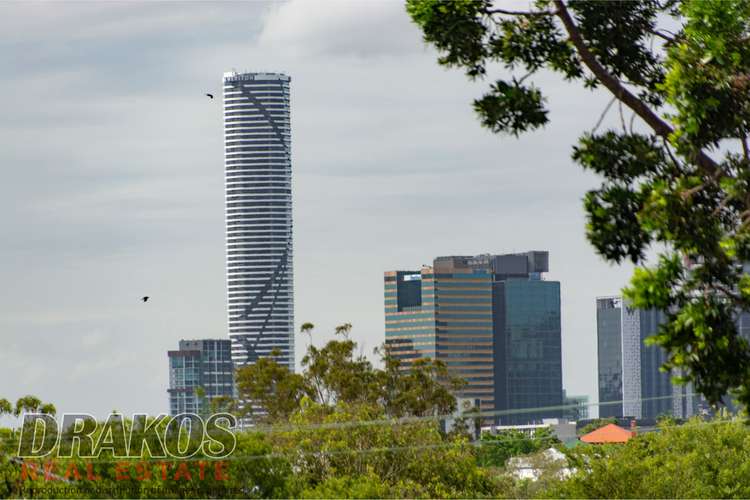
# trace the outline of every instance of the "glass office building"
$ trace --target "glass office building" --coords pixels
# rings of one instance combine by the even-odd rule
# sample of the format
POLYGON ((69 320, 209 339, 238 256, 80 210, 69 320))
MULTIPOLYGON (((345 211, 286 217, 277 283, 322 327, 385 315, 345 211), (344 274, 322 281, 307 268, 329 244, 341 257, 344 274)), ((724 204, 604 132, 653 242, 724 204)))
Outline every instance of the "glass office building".
MULTIPOLYGON (((561 339, 560 288, 559 282, 544 281, 537 279, 508 279, 503 282, 505 302, 504 306, 505 316, 506 373, 507 387, 504 388, 507 400, 505 406, 510 409, 558 406, 563 404, 562 385, 561 339)), ((561 417, 561 410, 536 414, 537 418, 548 417, 561 417)), ((506 417, 507 423, 522 423, 526 415, 506 417)), ((495 397, 502 397, 502 393, 498 390, 495 397)))
POLYGON ((425 267, 420 271, 394 271, 385 273, 384 296, 386 323, 386 346, 390 355, 401 361, 404 366, 421 357, 436 358, 434 287, 434 281, 431 268, 425 267))
POLYGON ((227 275, 227 291, 229 335, 232 341, 232 356, 236 365, 251 363, 275 350, 279 352, 278 361, 294 369, 292 235, 291 156, 289 76, 273 73, 224 73, 223 83, 225 155, 227 275))
MULTIPOLYGON (((522 254, 437 257, 433 264, 414 271, 389 271, 384 274, 384 296, 387 351, 407 369, 413 361, 423 356, 444 361, 452 373, 466 380, 468 385, 458 396, 479 399, 482 410, 503 410, 562 405, 562 385, 560 327, 560 283, 542 280, 542 273, 548 271, 548 252, 530 252, 522 254)), ((560 417, 560 411, 553 411, 501 416, 498 420, 502 424, 527 423, 546 417, 560 417)))
POLYGON ((599 412, 600 418, 622 416, 622 380, 623 376, 622 361, 621 298, 603 298, 597 299, 597 348, 599 412))
POLYGON ((233 389, 234 371, 231 356, 231 340, 214 339, 209 340, 180 340, 179 345, 179 350, 168 351, 169 369, 169 387, 168 391, 171 416, 183 413, 192 413, 201 414, 209 410, 211 400, 220 396, 233 397, 233 389))
POLYGON ((666 360, 666 352, 660 346, 646 345, 645 339, 657 333, 659 326, 665 319, 663 312, 652 310, 640 310, 626 306, 621 297, 603 297, 597 299, 597 332, 599 417, 632 417, 650 419, 663 415, 670 415, 681 418, 692 416, 697 412, 697 398, 691 396, 693 390, 691 385, 674 385, 671 381, 672 374, 659 370, 666 360))

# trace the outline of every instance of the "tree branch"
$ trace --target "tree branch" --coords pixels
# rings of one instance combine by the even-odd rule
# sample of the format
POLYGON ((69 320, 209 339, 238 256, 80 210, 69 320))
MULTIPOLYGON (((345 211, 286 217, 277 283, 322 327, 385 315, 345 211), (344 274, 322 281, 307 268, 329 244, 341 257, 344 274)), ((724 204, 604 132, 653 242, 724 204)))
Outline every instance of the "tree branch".
POLYGON ((557 11, 513 11, 497 8, 489 9, 485 11, 488 14, 501 14, 517 16, 552 16, 557 14, 557 11))
MULTIPOLYGON (((667 138, 673 133, 673 128, 638 98, 627 89, 598 61, 585 44, 582 37, 563 0, 553 0, 556 7, 556 13, 562 22, 582 61, 601 83, 621 101, 639 115, 654 131, 659 136, 667 138)), ((695 161, 701 167, 713 175, 720 170, 716 162, 700 149, 696 155, 695 161)))
POLYGON ((666 138, 662 137, 663 145, 663 147, 666 151, 671 160, 678 171, 681 170, 681 166, 677 160, 672 153, 668 142, 666 138))
MULTIPOLYGON (((516 81, 516 84, 519 85, 523 83, 527 78, 535 73, 535 71, 530 71, 524 75, 521 79, 516 81)), ((515 78, 514 79, 515 81, 515 78)))
POLYGON ((596 124, 589 134, 593 135, 598 129, 615 100, 616 100, 616 97, 613 97, 607 105, 601 114, 596 124))
POLYGON ((653 30, 648 30, 651 34, 656 36, 664 40, 669 43, 673 43, 677 40, 676 39, 668 35, 667 35, 656 29, 651 29, 653 30))

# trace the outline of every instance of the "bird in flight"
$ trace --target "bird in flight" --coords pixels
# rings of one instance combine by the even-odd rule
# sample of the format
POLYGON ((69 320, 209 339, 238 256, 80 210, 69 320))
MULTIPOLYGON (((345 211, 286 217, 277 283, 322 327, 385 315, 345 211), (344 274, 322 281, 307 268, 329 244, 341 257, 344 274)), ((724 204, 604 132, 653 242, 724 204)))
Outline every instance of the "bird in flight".
POLYGON ((205 95, 212 99, 214 98, 213 94, 209 93, 206 93, 205 95))
POLYGON ((149 296, 145 296, 141 299, 144 303, 147 302, 149 300, 149 296))

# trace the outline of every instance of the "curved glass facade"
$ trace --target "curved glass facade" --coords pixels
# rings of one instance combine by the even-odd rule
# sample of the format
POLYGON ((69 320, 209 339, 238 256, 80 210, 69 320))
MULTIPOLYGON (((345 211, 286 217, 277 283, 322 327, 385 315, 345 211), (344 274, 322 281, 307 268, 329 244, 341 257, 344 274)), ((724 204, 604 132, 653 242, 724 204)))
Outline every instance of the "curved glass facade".
POLYGON ((228 320, 233 362, 237 365, 252 363, 278 349, 277 360, 294 370, 292 237, 291 150, 289 92, 290 78, 286 75, 273 73, 224 73, 224 105, 227 270, 228 320))

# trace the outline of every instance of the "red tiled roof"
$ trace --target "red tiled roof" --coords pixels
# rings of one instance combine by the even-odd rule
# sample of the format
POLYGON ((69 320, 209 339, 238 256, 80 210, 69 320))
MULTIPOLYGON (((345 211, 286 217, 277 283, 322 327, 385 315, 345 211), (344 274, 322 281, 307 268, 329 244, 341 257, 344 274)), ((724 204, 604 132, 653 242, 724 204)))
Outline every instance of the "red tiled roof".
POLYGON ((625 443, 636 434, 614 424, 608 424, 585 435, 579 439, 584 442, 600 444, 607 443, 625 443))

